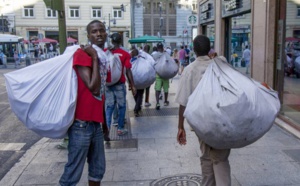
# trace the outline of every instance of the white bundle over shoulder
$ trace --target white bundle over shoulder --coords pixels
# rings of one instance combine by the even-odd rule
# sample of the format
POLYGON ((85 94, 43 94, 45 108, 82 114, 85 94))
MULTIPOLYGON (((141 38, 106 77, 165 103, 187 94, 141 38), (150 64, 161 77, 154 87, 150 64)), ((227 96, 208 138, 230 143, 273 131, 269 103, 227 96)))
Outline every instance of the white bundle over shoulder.
POLYGON ((184 115, 188 122, 192 126, 199 138, 209 145, 215 148, 220 149, 239 148, 250 144, 254 142, 264 135, 271 127, 280 109, 280 103, 276 92, 245 76, 233 68, 222 58, 215 58, 213 62, 208 66, 202 79, 189 98, 184 115))
POLYGON ((155 62, 154 69, 155 67, 156 72, 161 78, 166 79, 170 79, 174 77, 175 77, 178 72, 178 66, 174 60, 169 54, 165 52, 163 53, 157 52, 157 53, 153 55, 155 62))
POLYGON ((73 69, 73 55, 79 47, 77 44, 76 46, 68 47, 64 54, 44 61, 19 70, 8 73, 5 74, 6 86, 9 100, 11 108, 21 122, 22 122, 31 130, 42 136, 52 138, 63 138, 66 134, 69 127, 73 123, 76 105, 77 95, 77 77, 75 72, 73 69))
POLYGON ((132 67, 131 69, 135 86, 138 89, 143 89, 148 87, 155 82, 156 74, 155 70, 149 61, 142 57, 139 57, 139 58, 132 62, 132 67))
POLYGON ((106 83, 108 86, 112 85, 116 83, 120 80, 122 73, 122 64, 120 59, 118 55, 114 54, 116 55, 113 54, 108 50, 105 52, 108 58, 108 73, 111 73, 111 81, 106 83))

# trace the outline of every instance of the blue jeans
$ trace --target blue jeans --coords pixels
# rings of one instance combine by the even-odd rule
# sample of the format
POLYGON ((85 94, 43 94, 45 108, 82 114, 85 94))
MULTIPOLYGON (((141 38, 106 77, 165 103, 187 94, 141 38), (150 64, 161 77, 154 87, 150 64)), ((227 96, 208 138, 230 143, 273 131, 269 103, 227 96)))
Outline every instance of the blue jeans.
POLYGON ((104 175, 106 166, 105 161, 105 157, 103 135, 102 128, 100 123, 95 122, 81 121, 75 120, 71 126, 68 131, 69 142, 68 147, 68 161, 65 167, 63 175, 61 177, 59 182, 61 186, 75 186, 80 180, 84 167, 87 158, 88 168, 88 180, 97 182, 101 181, 104 175))
POLYGON ((116 103, 113 113, 113 123, 117 123, 118 122, 118 118, 119 116, 117 104, 116 103))
POLYGON ((112 120, 112 116, 117 103, 118 113, 118 129, 123 129, 124 127, 124 121, 126 110, 126 88, 124 83, 123 83, 115 85, 106 87, 105 97, 106 113, 106 119, 108 127, 110 130, 112 120))

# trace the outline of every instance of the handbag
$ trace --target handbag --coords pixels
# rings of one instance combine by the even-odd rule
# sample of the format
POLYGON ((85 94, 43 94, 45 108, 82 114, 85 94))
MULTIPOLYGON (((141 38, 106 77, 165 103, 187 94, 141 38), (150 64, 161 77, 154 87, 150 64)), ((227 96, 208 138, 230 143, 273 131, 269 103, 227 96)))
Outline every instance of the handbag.
POLYGON ((242 58, 241 61, 241 67, 246 67, 246 63, 244 58, 242 58))

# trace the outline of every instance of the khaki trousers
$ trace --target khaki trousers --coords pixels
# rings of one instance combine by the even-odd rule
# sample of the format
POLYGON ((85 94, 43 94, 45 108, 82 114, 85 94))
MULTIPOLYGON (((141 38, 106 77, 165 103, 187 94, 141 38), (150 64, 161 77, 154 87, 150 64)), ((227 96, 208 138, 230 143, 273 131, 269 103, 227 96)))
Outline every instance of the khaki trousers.
POLYGON ((200 148, 202 153, 202 155, 200 158, 202 173, 202 186, 230 186, 231 184, 231 178, 230 167, 229 163, 228 158, 230 154, 230 149, 215 149, 208 145, 203 142, 203 141, 199 140, 200 144, 200 148))

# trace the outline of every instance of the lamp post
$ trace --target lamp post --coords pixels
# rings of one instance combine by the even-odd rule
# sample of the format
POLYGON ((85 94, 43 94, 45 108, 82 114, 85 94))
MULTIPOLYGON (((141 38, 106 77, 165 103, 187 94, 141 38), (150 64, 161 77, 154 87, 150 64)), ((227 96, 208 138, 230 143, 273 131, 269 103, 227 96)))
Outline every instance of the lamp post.
POLYGON ((1 14, 2 24, 2 29, 4 35, 4 21, 3 14, 1 14))
POLYGON ((160 13, 160 18, 159 31, 159 35, 161 38, 162 33, 161 35, 162 26, 163 22, 162 24, 162 4, 160 1, 159 5, 160 13))
MULTIPOLYGON (((108 36, 110 36, 110 24, 112 21, 115 26, 116 22, 116 19, 115 18, 111 19, 111 17, 109 16, 111 16, 109 12, 108 17, 109 20, 108 21, 108 26, 107 30, 108 32, 108 36)), ((107 45, 111 44, 110 43, 110 37, 107 37, 107 45)), ((105 20, 103 23, 106 24, 105 20)))

